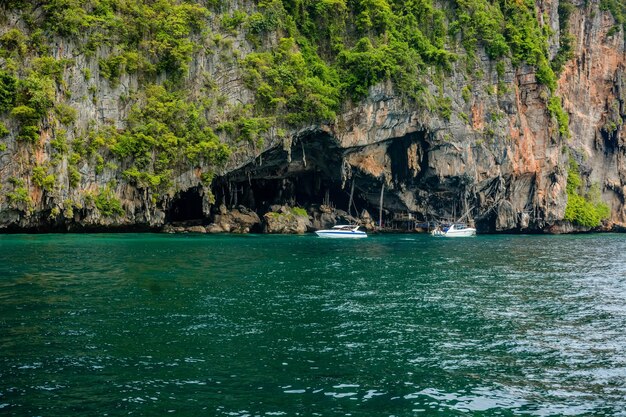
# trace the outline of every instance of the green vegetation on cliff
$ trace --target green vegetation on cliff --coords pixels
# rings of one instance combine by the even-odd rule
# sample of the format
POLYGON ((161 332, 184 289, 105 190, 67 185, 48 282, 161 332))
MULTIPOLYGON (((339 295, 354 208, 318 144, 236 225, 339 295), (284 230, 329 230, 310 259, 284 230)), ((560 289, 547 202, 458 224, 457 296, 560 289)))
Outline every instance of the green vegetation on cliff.
POLYGON ((585 194, 582 193, 583 185, 579 170, 579 166, 572 157, 569 164, 567 183, 567 191, 568 199, 564 219, 578 225, 585 227, 595 227, 600 226, 602 220, 607 219, 610 215, 610 208, 600 200, 600 188, 596 185, 592 185, 585 194))
MULTIPOLYGON (((143 1, 97 0, 45 0, 39 14, 28 2, 14 1, 4 7, 8 10, 19 10, 24 22, 32 31, 29 36, 14 28, 1 38, 2 52, 18 69, 23 56, 29 54, 47 62, 49 70, 33 72, 39 76, 29 82, 30 88, 49 98, 49 76, 59 81, 64 63, 51 58, 42 37, 46 35, 77 40, 86 56, 96 55, 101 76, 115 86, 123 73, 138 73, 147 84, 155 83, 164 73, 174 83, 167 84, 170 90, 185 87, 178 82, 185 76, 194 53, 202 50, 213 54, 222 35, 213 35, 214 47, 206 43, 210 38, 209 17, 216 15, 226 33, 245 32, 248 39, 259 51, 246 56, 241 63, 247 85, 254 90, 257 100, 257 114, 276 114, 279 121, 293 126, 333 119, 341 103, 348 98, 358 99, 365 95, 369 87, 387 79, 394 80, 398 91, 413 99, 423 98, 425 69, 432 66, 448 71, 459 56, 454 47, 459 38, 469 57, 474 57, 477 46, 482 46, 493 60, 509 56, 514 65, 525 63, 536 66, 538 80, 554 90, 555 77, 547 59, 547 36, 549 29, 539 26, 534 2, 506 0, 491 2, 484 0, 457 0, 437 6, 432 0, 266 0, 258 2, 257 11, 234 10, 231 14, 220 12, 225 7, 216 1, 185 2, 178 0, 143 1), (276 34, 280 40, 275 48, 267 49, 265 39, 276 34)), ((49 100, 32 105, 26 96, 19 104, 32 108, 36 112, 19 112, 26 140, 36 138, 33 127, 50 106, 49 100)), ((0 88, 0 104, 7 106, 3 92, 0 88)))
POLYGON ((560 98, 556 97, 551 97, 548 102, 547 108, 549 112, 552 116, 556 118, 559 132, 564 138, 570 138, 569 125, 569 117, 567 113, 563 110, 560 98))
POLYGON ((339 79, 337 73, 331 70, 314 54, 304 47, 302 52, 297 47, 293 38, 283 38, 275 52, 250 53, 243 62, 247 86, 256 92, 257 106, 260 113, 272 115, 276 114, 285 116, 285 121, 290 125, 298 126, 307 123, 334 119, 336 111, 339 107, 339 79))
POLYGON ((126 129, 120 131, 109 127, 90 132, 85 142, 78 147, 77 158, 93 158, 97 169, 101 172, 105 167, 103 155, 108 157, 113 156, 128 166, 123 172, 124 179, 143 188, 148 188, 154 191, 164 191, 171 185, 172 170, 184 164, 220 165, 226 161, 230 155, 230 148, 219 139, 202 116, 204 110, 201 105, 186 100, 181 92, 169 92, 161 85, 146 86, 141 105, 137 104, 130 109, 126 129))
POLYGON ((616 0, 600 0, 600 6, 601 10, 610 11, 612 15, 617 23, 617 25, 610 29, 608 35, 612 36, 620 30, 620 25, 624 33, 625 38, 626 36, 626 4, 624 1, 616 0))
POLYGON ((122 215, 124 211, 121 205, 121 203, 114 194, 109 186, 108 186, 103 189, 98 191, 94 198, 94 203, 96 207, 103 216, 110 217, 118 215, 122 215))
MULTIPOLYGON (((32 154, 45 147, 52 155, 48 166, 23 169, 22 176, 50 194, 67 187, 77 192, 81 183, 112 178, 152 191, 153 197, 175 191, 175 175, 201 166, 196 175, 204 185, 242 148, 257 155, 265 140, 282 140, 289 130, 332 121, 346 108, 366 97, 372 86, 389 81, 406 101, 449 122, 456 111, 452 98, 444 94, 445 77, 460 69, 468 80, 462 96, 469 103, 471 78, 485 77, 478 69, 481 55, 495 61, 499 95, 506 90, 503 80, 507 66, 533 65, 538 82, 547 86, 546 100, 563 136, 567 136, 567 117, 553 93, 556 87, 556 73, 570 56, 567 42, 553 63, 548 60, 548 37, 552 35, 533 0, 327 0, 260 0, 256 3, 233 5, 217 0, 44 0, 36 3, 24 0, 9 0, 0 5, 0 24, 7 28, 0 32, 0 119, 8 137, 17 139, 16 147, 32 154), (48 169, 58 171, 60 166, 67 171, 50 179, 48 169)), ((560 11, 564 20, 570 15, 571 5, 560 11)), ((609 10, 615 9, 612 0, 603 0, 609 10)), ((466 112, 456 116, 469 122, 466 112)))

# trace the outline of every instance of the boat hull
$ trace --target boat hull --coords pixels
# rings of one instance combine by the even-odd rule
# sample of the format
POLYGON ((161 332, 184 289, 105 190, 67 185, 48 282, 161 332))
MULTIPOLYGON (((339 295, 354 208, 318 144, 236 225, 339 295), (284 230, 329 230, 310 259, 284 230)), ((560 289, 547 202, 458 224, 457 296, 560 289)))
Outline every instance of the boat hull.
POLYGON ((441 228, 437 228, 431 232, 431 236, 444 237, 470 237, 476 235, 476 229, 474 228, 464 226, 460 227, 454 225, 449 228, 442 230, 441 228))
POLYGON ((330 238, 366 238, 367 236, 366 232, 356 231, 342 231, 324 230, 320 230, 315 232, 317 236, 321 237, 330 238))
POLYGON ((476 230, 472 229, 465 229, 467 230, 449 231, 444 234, 445 237, 468 237, 475 236, 476 234, 476 230))

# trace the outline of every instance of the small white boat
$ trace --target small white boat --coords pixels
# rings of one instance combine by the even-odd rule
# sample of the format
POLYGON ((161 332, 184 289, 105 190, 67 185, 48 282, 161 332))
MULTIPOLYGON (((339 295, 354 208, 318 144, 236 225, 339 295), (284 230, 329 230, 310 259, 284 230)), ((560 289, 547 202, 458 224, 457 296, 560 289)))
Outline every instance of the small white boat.
POLYGON ((436 227, 431 233, 432 236, 457 237, 467 237, 476 235, 476 229, 461 223, 456 223, 451 225, 447 228, 436 227))
POLYGON ((358 230, 359 226, 357 225, 336 225, 331 229, 319 230, 315 232, 319 237, 338 238, 367 238, 367 233, 358 230))

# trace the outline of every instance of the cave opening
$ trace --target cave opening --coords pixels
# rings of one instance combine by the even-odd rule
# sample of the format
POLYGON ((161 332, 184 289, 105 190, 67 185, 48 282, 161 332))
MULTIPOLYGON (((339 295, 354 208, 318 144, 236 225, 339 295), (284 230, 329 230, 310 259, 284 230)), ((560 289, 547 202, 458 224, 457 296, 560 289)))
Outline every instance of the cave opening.
POLYGON ((396 183, 406 182, 411 183, 416 183, 424 174, 428 167, 428 153, 429 145, 426 139, 426 131, 418 131, 406 135, 391 142, 388 147, 387 152, 391 162, 391 170, 393 181, 396 183))
POLYGON ((181 191, 173 198, 166 216, 166 221, 170 223, 179 222, 195 222, 199 223, 204 220, 203 205, 203 199, 201 191, 198 187, 194 187, 185 191, 181 191))
POLYGON ((615 154, 618 147, 619 139, 619 129, 608 129, 605 127, 600 130, 600 132, 603 142, 605 154, 615 154))
MULTIPOLYGON (((325 133, 317 132, 293 141, 288 153, 282 146, 268 150, 261 157, 222 178, 221 183, 213 189, 218 205, 223 204, 231 208, 241 205, 249 208, 261 215, 269 211, 276 205, 298 206, 308 208, 324 204, 356 216, 367 210, 372 216, 380 211, 381 180, 366 169, 347 163, 350 153, 363 152, 365 148, 351 148, 347 150, 338 146, 335 140, 325 133)), ((389 160, 393 184, 384 187, 383 209, 386 215, 408 211, 406 202, 398 196, 399 190, 414 189, 427 178, 429 142, 428 131, 422 130, 372 146, 372 158, 380 157, 376 150, 383 147, 389 160)), ((375 163, 386 163, 374 159, 375 163)))
POLYGON ((481 216, 477 216, 474 220, 475 222, 475 226, 482 232, 492 233, 496 231, 496 222, 497 214, 494 210, 490 210, 490 211, 486 213, 481 216))
POLYGON ((216 190, 217 201, 229 207, 235 207, 242 205, 255 211, 261 215, 270 210, 273 205, 285 205, 304 207, 319 206, 323 204, 352 213, 360 212, 367 207, 367 201, 361 197, 359 189, 359 179, 355 178, 355 187, 351 207, 347 207, 350 203, 350 195, 351 179, 347 180, 343 185, 341 181, 330 178, 322 171, 305 171, 282 178, 262 178, 245 181, 227 183, 216 190))
MULTIPOLYGON (((261 215, 269 210, 275 205, 284 205, 306 207, 317 206, 325 204, 344 211, 349 210, 351 178, 345 178, 344 150, 340 149, 331 137, 325 133, 317 132, 295 140, 288 153, 282 148, 274 148, 264 153, 263 157, 229 174, 214 190, 218 204, 224 204, 228 207, 236 207, 242 205, 255 211, 261 215)), ((351 210, 355 214, 354 205, 358 207, 359 213, 367 202, 359 196, 359 192, 355 188, 351 210)))

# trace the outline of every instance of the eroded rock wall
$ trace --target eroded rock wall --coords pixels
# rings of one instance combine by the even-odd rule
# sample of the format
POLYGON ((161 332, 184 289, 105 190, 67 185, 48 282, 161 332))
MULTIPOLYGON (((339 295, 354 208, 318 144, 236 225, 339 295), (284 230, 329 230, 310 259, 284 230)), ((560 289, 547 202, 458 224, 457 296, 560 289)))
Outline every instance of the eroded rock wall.
MULTIPOLYGON (((560 132, 556 119, 548 110, 549 88, 537 82, 534 68, 524 65, 514 66, 506 59, 505 72, 497 73, 496 64, 481 49, 469 69, 465 59, 457 60, 443 78, 438 74, 425 82, 430 97, 449 100, 448 114, 442 114, 433 102, 417 104, 405 99, 390 81, 371 87, 366 98, 356 103, 346 103, 335 121, 268 135, 260 148, 251 146, 238 148, 211 183, 202 180, 202 166, 180 166, 172 175, 173 191, 160 196, 122 178, 123 166, 96 167, 93 161, 79 162, 80 182, 70 185, 67 157, 55 162, 53 172, 60 186, 51 192, 26 181, 30 203, 18 204, 7 197, 14 179, 23 177, 24 167, 50 161, 54 154, 50 141, 61 127, 54 124, 44 126, 38 147, 26 148, 13 138, 5 141, 7 148, 0 153, 0 181, 6 191, 0 198, 0 227, 4 230, 67 230, 121 228, 159 228, 169 222, 170 211, 183 191, 194 189, 206 224, 223 215, 217 207, 246 205, 263 217, 273 203, 306 206, 336 203, 355 215, 364 210, 377 214, 382 195, 384 218, 391 219, 395 213, 410 212, 423 221, 462 218, 476 223, 481 231, 551 231, 564 217, 567 202, 566 185, 569 158, 576 158, 584 169, 586 183, 600 185, 603 200, 611 206, 611 223, 625 224, 626 171, 621 123, 625 113, 624 40, 622 29, 609 35, 616 22, 610 14, 593 3, 577 5, 569 18, 569 30, 575 39, 573 55, 560 75, 557 92, 569 117, 570 138, 560 132), (121 202, 121 212, 103 213, 94 200, 104 188, 121 202)), ((90 57, 81 52, 79 45, 61 40, 53 40, 54 57, 72 59, 75 64, 64 74, 69 104, 78 110, 76 126, 67 133, 69 142, 96 123, 123 128, 129 112, 128 99, 142 81, 135 75, 123 74, 115 86, 99 76, 98 59, 107 50, 90 57), (87 68, 93 77, 86 83, 84 75, 87 68)), ((236 62, 201 48, 190 63, 187 76, 188 88, 197 90, 209 77, 227 105, 253 104, 255 93, 246 88, 236 62)), ((550 54, 556 54, 559 46, 558 2, 546 1, 537 4, 538 14, 551 27, 550 54)), ((229 44, 241 58, 255 49, 243 35, 230 35, 229 44)), ((462 58, 465 53, 459 45, 456 51, 462 58)), ((11 119, 4 120, 11 129, 11 119)))
POLYGON ((590 182, 600 185, 603 200, 611 205, 611 221, 623 224, 626 220, 624 201, 626 165, 624 157, 623 120, 625 113, 624 71, 626 62, 624 58, 624 37, 622 32, 616 32, 609 36, 611 29, 616 25, 613 17, 607 12, 592 12, 596 9, 592 5, 585 7, 581 4, 572 15, 570 21, 570 30, 576 39, 575 48, 575 58, 567 63, 559 81, 559 92, 563 99, 564 107, 570 115, 569 127, 572 134, 571 140, 567 143, 586 170, 590 182))
MULTIPOLYGON (((573 58, 566 63, 558 82, 558 96, 569 117, 569 135, 560 134, 556 118, 547 108, 550 95, 547 87, 537 82, 534 69, 523 65, 517 68, 510 66, 500 78, 487 55, 481 56, 473 72, 484 76, 467 75, 461 64, 455 66, 443 87, 443 95, 452 101, 451 117, 447 120, 435 112, 406 105, 389 83, 371 89, 367 99, 348 109, 332 125, 319 126, 320 138, 331 138, 343 158, 337 180, 348 193, 351 177, 356 179, 357 189, 371 209, 377 209, 383 187, 385 210, 417 212, 422 220, 457 219, 465 214, 465 220, 474 220, 483 231, 546 231, 550 232, 588 230, 562 223, 568 199, 566 191, 569 161, 572 157, 580 164, 585 186, 599 185, 603 200, 611 207, 611 215, 604 228, 624 223, 625 174, 622 123, 624 112, 624 39, 622 31, 615 31, 616 22, 609 12, 599 10, 596 4, 585 5, 580 3, 569 17, 569 32, 574 38, 573 58), (404 155, 392 151, 399 141, 408 141, 404 155), (394 164, 409 167, 400 175, 394 172, 394 164), (469 97, 459 93, 469 88, 469 97)), ((551 50, 554 55, 559 47, 558 2, 543 2, 540 6, 542 19, 547 17, 554 33, 551 50)), ((429 88, 435 96, 440 86, 429 84, 429 88)))

